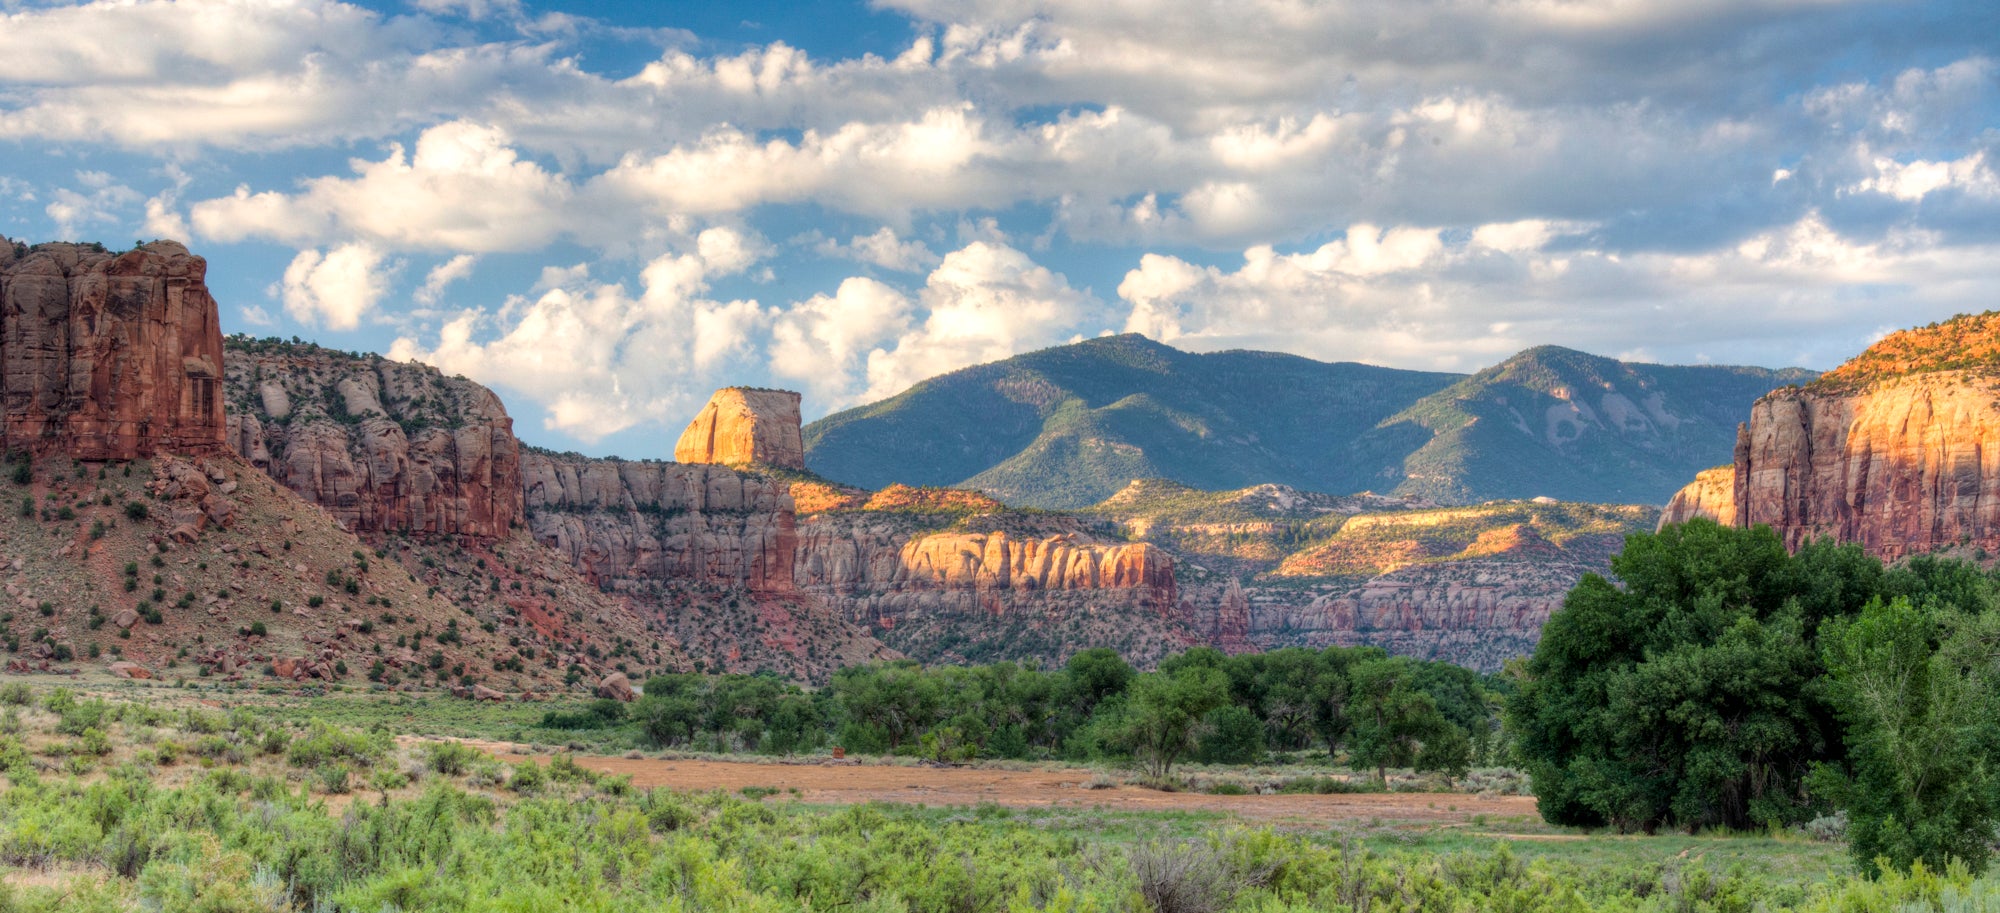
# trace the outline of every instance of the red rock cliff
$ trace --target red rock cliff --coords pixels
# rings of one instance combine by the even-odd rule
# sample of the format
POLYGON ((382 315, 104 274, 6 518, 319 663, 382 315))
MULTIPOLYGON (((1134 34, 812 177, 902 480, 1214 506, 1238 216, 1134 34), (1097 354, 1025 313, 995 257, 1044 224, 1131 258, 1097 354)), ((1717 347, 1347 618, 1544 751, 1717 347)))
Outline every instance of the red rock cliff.
POLYGON ((2000 373, 2000 313, 1987 313, 1893 334, 1810 385, 1776 390, 1758 401, 1739 433, 1733 468, 1701 479, 1677 496, 1669 515, 1708 516, 1736 526, 1769 525, 1793 548, 1818 537, 1860 544, 1872 554, 1890 559, 1957 546, 2000 550, 2000 373), (1732 487, 1727 496, 1711 490, 1725 479, 1732 487))
POLYGON ((1794 549, 1812 537, 1859 543, 1872 554, 1889 559, 1961 545, 2000 551, 2000 380, 1976 371, 1943 371, 1877 381, 1856 389, 1795 389, 1776 392, 1758 402, 1740 436, 1735 476, 1735 524, 1770 526, 1794 549))
POLYGON ((434 368, 306 346, 245 340, 231 345, 226 364, 232 408, 226 424, 229 446, 282 483, 326 509, 348 529, 358 532, 399 531, 503 538, 522 515, 521 448, 503 404, 490 390, 461 378, 446 378, 434 368))
POLYGON ((1696 479, 1676 493, 1663 511, 1659 525, 1677 524, 1699 517, 1733 525, 1735 516, 1735 467, 1731 465, 1705 470, 1697 474, 1696 479))
POLYGON ((5 397, 4 446, 59 453, 86 460, 123 460, 163 453, 206 453, 223 445, 222 342, 215 303, 204 284, 206 263, 177 243, 160 241, 117 255, 93 245, 45 244, 26 249, 0 238, 0 395, 5 397))

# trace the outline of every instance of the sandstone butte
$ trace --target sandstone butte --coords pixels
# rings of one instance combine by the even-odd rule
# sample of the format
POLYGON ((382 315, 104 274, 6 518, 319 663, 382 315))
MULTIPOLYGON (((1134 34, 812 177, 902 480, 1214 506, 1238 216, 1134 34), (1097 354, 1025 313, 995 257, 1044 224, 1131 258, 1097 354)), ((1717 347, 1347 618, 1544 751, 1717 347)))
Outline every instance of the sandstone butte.
POLYGON ((2000 551, 2000 313, 1990 312, 1893 334, 1810 385, 1776 390, 1759 400, 1739 430, 1733 465, 1707 471, 1674 497, 1662 522, 1677 522, 1698 516, 1737 526, 1768 525, 1793 549, 1814 538, 1857 543, 1873 555, 1890 559, 1956 547, 2000 551))
POLYGON ((222 343, 215 304, 204 283, 206 263, 178 243, 160 241, 115 256, 98 246, 52 243, 28 248, 0 237, 0 393, 6 412, 1 436, 7 449, 62 453, 83 460, 125 460, 165 453, 209 453, 223 448, 222 343))
POLYGON ((734 465, 761 465, 804 471, 805 465, 801 430, 800 393, 786 391, 731 387, 716 391, 678 439, 674 456, 675 462, 734 465))

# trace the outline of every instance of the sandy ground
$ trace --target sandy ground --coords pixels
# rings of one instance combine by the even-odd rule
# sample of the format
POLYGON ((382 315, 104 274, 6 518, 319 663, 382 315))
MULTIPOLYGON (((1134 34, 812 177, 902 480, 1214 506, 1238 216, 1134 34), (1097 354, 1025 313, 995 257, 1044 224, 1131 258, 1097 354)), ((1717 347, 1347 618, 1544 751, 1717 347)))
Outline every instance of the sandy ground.
MULTIPOLYGON (((1253 821, 1313 825, 1364 822, 1446 825, 1472 823, 1475 815, 1501 822, 1513 818, 1536 819, 1535 799, 1523 796, 1480 797, 1461 793, 1224 796, 1195 793, 1169 793, 1130 785, 1098 790, 1082 788, 1095 774, 1088 769, 1016 770, 882 766, 842 762, 792 764, 650 759, 576 755, 576 762, 587 769, 632 777, 634 785, 700 791, 768 787, 813 804, 849 804, 876 801, 952 806, 991 803, 1014 808, 1063 807, 1134 811, 1219 811, 1253 821)), ((472 742, 511 764, 527 759, 513 744, 472 742)))

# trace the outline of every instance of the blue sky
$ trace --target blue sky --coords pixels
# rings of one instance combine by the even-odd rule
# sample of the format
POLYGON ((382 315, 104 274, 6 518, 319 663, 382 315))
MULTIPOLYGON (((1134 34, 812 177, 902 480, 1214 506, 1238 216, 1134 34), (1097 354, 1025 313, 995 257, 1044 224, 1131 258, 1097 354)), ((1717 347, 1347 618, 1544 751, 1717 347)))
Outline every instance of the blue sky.
POLYGON ((207 257, 226 329, 422 359, 498 388, 529 442, 587 452, 660 457, 710 389, 735 382, 802 389, 809 417, 891 395, 928 375, 1103 333, 1137 331, 1191 351, 1247 347, 1413 368, 1473 370, 1544 342, 1638 360, 1831 367, 1886 330, 1993 307, 2000 284, 2000 12, 1994 4, 1812 0, 1239 0, 1230 4, 1081 0, 881 0, 871 3, 539 3, 496 0, 0 3, 0 233, 26 241, 179 238, 207 257))

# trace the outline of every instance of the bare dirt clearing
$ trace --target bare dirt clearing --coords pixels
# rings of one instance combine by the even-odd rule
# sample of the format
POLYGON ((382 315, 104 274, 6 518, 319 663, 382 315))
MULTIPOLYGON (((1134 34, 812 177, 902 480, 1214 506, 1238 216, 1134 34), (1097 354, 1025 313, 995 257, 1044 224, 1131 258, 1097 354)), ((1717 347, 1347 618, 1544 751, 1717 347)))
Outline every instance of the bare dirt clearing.
MULTIPOLYGON (((774 789, 812 804, 851 804, 875 801, 935 805, 973 805, 988 803, 1017 808, 1061 807, 1135 811, 1213 811, 1261 822, 1324 825, 1340 822, 1371 822, 1438 826, 1474 823, 1475 815, 1495 822, 1518 818, 1540 823, 1532 796, 1481 797, 1462 793, 1298 794, 1233 796, 1167 792, 1132 786, 1086 789, 1096 772, 1088 769, 1015 770, 963 767, 907 767, 845 763, 774 763, 649 759, 576 755, 577 764, 592 771, 631 776, 636 787, 735 791, 750 787, 774 789)), ((470 742, 513 764, 535 757, 519 753, 520 746, 488 742, 470 742)))

